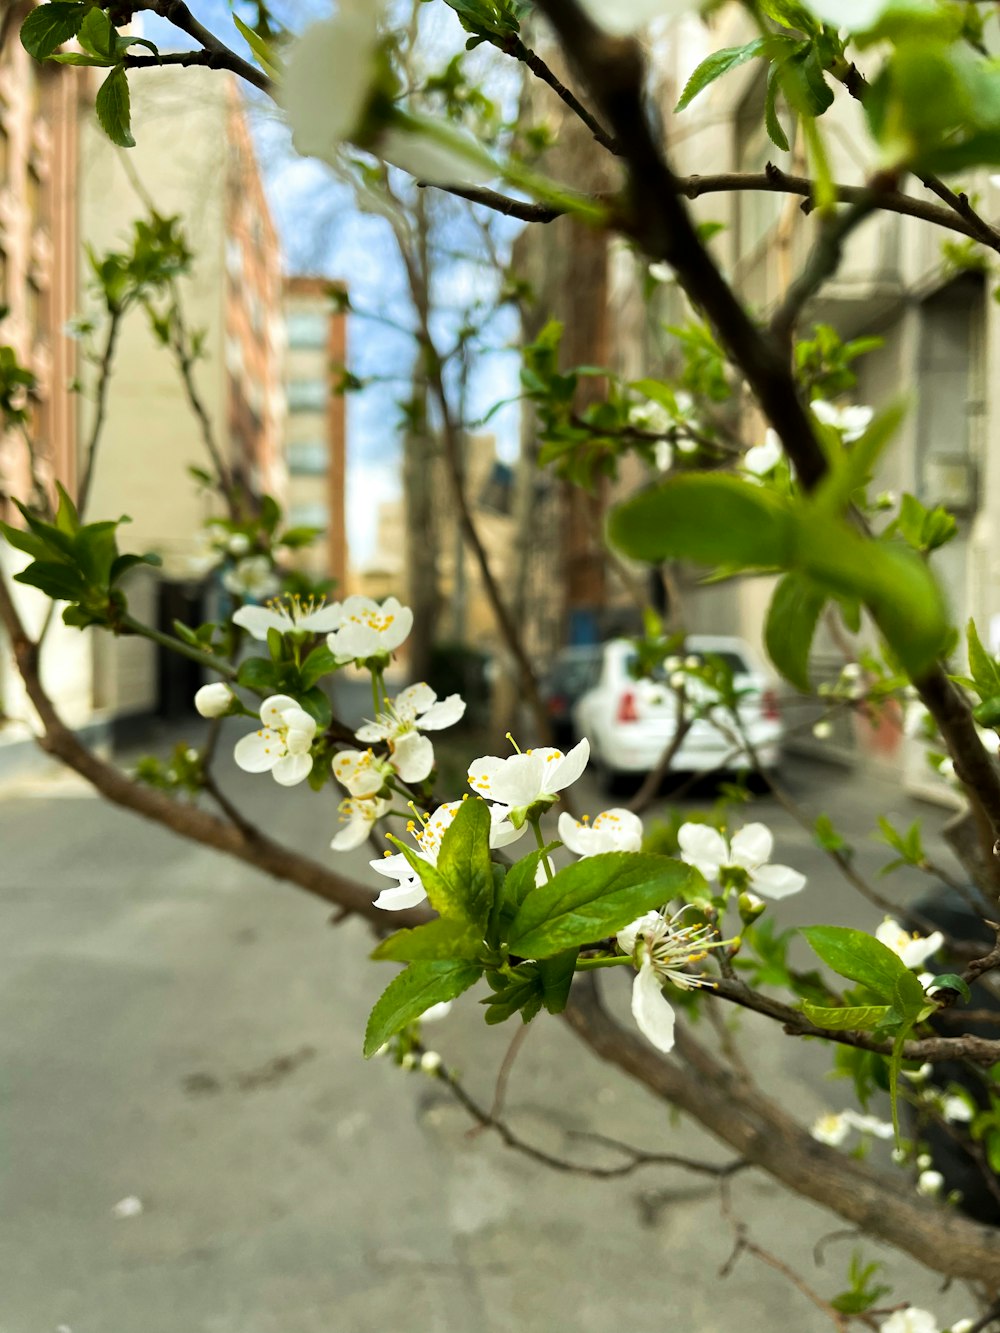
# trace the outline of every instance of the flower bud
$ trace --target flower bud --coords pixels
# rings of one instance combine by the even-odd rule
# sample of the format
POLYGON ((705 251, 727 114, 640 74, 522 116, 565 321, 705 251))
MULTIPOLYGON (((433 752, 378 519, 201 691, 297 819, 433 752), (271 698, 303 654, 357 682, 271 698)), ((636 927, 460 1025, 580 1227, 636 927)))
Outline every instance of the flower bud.
POLYGON ((750 924, 762 914, 766 908, 766 903, 756 895, 748 891, 740 892, 738 900, 738 908, 741 920, 745 926, 750 924))
POLYGON ((682 659, 678 656, 668 656, 664 664, 666 672, 671 673, 677 671, 682 667, 683 663, 682 659))
POLYGON ((700 668, 702 664, 701 659, 693 654, 684 659, 684 666, 691 670, 696 670, 700 668))
POLYGON ((421 1055, 420 1062, 420 1067, 422 1071, 430 1075, 435 1075, 441 1070, 443 1062, 440 1054, 435 1051, 426 1051, 421 1055))
POLYGON ((919 1171, 925 1171, 932 1166, 932 1159, 930 1155, 926 1153, 922 1153, 916 1157, 916 1165, 919 1171))
POLYGON ((214 682, 200 687, 193 698, 196 710, 203 718, 219 718, 228 712, 235 697, 229 686, 222 682, 214 682))
POLYGON ((833 734, 833 726, 829 721, 821 720, 812 726, 812 733, 815 738, 821 740, 826 740, 831 738, 833 734))
POLYGON ((684 689, 686 682, 686 677, 684 671, 676 671, 671 674, 669 678, 669 684, 673 689, 677 690, 684 689))
POLYGON ((229 538, 227 544, 228 553, 235 558, 239 558, 246 555, 250 549, 250 539, 246 534, 239 532, 232 534, 229 538))
POLYGON ((917 1193, 929 1197, 936 1197, 940 1192, 944 1183, 944 1177, 940 1172, 933 1170, 927 1170, 921 1172, 917 1182, 917 1193))
POLYGON ((416 1054, 411 1051, 405 1053, 402 1057, 400 1063, 402 1068, 409 1070, 416 1068, 418 1061, 416 1054))

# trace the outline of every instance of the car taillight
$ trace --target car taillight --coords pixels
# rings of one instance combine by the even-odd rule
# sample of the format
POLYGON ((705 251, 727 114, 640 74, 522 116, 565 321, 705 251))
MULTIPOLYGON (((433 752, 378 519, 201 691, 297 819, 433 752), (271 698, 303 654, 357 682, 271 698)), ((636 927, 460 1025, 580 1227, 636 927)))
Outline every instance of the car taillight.
POLYGON ((634 723, 640 721, 635 696, 631 691, 627 691, 620 696, 616 716, 617 723, 634 723))
POLYGON ((781 717, 777 694, 774 690, 768 689, 763 692, 761 699, 762 716, 764 720, 773 721, 779 721, 781 717))

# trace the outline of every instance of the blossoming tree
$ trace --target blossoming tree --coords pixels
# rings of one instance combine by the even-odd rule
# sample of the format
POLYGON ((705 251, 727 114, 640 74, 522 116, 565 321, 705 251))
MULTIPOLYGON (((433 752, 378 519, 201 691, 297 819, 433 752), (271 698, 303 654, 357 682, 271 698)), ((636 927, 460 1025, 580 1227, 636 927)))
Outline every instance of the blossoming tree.
MULTIPOLYGON (((1000 1043, 962 1015, 973 993, 992 994, 1000 953, 910 919, 886 919, 872 934, 818 923, 801 932, 825 970, 805 974, 787 961, 787 941, 760 925, 806 883, 796 868, 772 863, 773 837, 763 824, 686 823, 666 852, 648 844, 636 813, 613 807, 585 821, 563 810, 553 837, 550 813, 588 764, 586 738, 567 754, 543 745, 472 760, 465 792, 436 790, 433 734, 459 721, 465 705, 418 682, 390 698, 384 672, 413 624, 408 607, 355 597, 329 605, 290 595, 259 605, 280 583, 275 547, 303 539, 282 529, 273 501, 250 502, 213 453, 225 514, 207 539, 240 606, 227 621, 162 633, 129 613, 126 575, 142 557, 118 552, 116 523, 84 520, 90 464, 77 500, 38 488, 3 535, 27 560, 17 578, 62 604, 66 624, 148 637, 199 662, 215 677, 195 697, 203 717, 246 719, 234 759, 259 780, 343 791, 329 863, 315 862, 242 818, 217 787, 207 753, 194 753, 182 781, 219 808, 176 801, 176 785, 137 782, 88 750, 60 720, 39 674, 40 638, 27 634, 8 586, 0 582, 0 612, 40 725, 40 744, 114 801, 367 919, 380 936, 375 959, 402 964, 373 1009, 362 1043, 369 1056, 386 1049, 462 1091, 456 1077, 420 1041, 420 1020, 484 982, 487 1023, 564 1020, 593 1053, 703 1125, 749 1164, 942 1274, 974 1283, 983 1312, 953 1327, 980 1331, 1000 1316, 1000 1231, 969 1216, 928 1149, 941 1131, 970 1161, 1000 1216, 1000 1043), (823 1040, 853 1077, 860 1105, 799 1125, 781 1099, 686 1021, 693 1010, 752 1009, 796 1039, 823 1040), (324 683, 350 663, 371 676, 372 718, 357 732, 333 716, 324 683), (345 880, 335 857, 387 825, 395 852, 373 859, 370 884, 345 880), (615 967, 632 974, 632 1031, 604 1007, 597 978, 615 967), (843 1152, 853 1135, 894 1140, 892 1170, 843 1152), (889 1093, 892 1124, 867 1110, 874 1088, 889 1093)), ((802 308, 834 273, 848 235, 875 211, 903 213, 1000 253, 1000 232, 941 176, 1000 161, 997 30, 980 5, 929 0, 742 0, 757 34, 747 45, 714 54, 693 74, 681 104, 740 62, 767 62, 766 130, 780 145, 779 103, 797 120, 811 167, 809 178, 738 176, 724 188, 786 190, 811 201, 815 239, 804 266, 767 318, 749 312, 713 258, 684 201, 695 185, 675 175, 648 104, 642 25, 696 9, 689 0, 450 0, 468 39, 544 82, 624 171, 614 196, 587 197, 498 145, 489 149, 454 116, 433 116, 426 90, 398 79, 391 5, 342 0, 334 16, 275 41, 237 19, 253 63, 200 24, 182 0, 150 0, 130 7, 160 13, 191 39, 191 51, 163 56, 120 31, 123 12, 84 0, 48 0, 26 18, 21 39, 34 57, 94 66, 103 72, 96 111, 113 141, 129 146, 128 81, 152 63, 202 64, 233 71, 284 108, 297 150, 364 175, 375 200, 388 167, 534 226, 563 213, 624 237, 658 270, 672 273, 703 321, 700 348, 751 394, 769 429, 748 451, 706 428, 698 395, 669 382, 612 383, 605 399, 576 416, 550 342, 530 349, 527 388, 555 457, 579 480, 631 450, 650 464, 651 484, 614 508, 607 533, 614 548, 637 561, 688 560, 720 570, 777 573, 765 637, 774 666, 796 687, 807 691, 809 650, 819 618, 831 607, 853 631, 867 619, 879 648, 848 664, 833 695, 849 707, 914 696, 969 809, 954 830, 974 910, 993 931, 1000 880, 1000 665, 967 627, 967 675, 950 665, 958 640, 928 556, 954 533, 954 520, 909 496, 887 528, 867 489, 899 418, 834 403, 849 353, 800 335, 802 308), (822 121, 838 86, 862 105, 878 165, 863 187, 839 186, 830 175, 822 121), (526 41, 528 20, 541 22, 574 74, 571 89, 526 41)), ((940 1333, 938 1318, 885 1295, 860 1266, 845 1293, 816 1302, 830 1322, 902 1333, 940 1333)), ((678 659, 669 666, 671 688, 714 717, 753 764, 731 675, 719 662, 678 659)), ((123 268, 129 298, 145 304, 188 369, 183 327, 158 313, 184 249, 163 225, 152 264, 123 268)), ((918 833, 888 832, 902 863, 926 866, 918 833)), ((676 646, 655 632, 639 645, 640 663, 659 666, 676 646)), ((823 830, 831 873, 852 873, 833 829, 823 830)), ((429 355, 429 387, 447 425, 448 402, 440 368, 429 355)), ((4 402, 8 425, 18 410, 16 377, 4 402)), ((464 1097, 485 1125, 504 1127, 464 1097)))

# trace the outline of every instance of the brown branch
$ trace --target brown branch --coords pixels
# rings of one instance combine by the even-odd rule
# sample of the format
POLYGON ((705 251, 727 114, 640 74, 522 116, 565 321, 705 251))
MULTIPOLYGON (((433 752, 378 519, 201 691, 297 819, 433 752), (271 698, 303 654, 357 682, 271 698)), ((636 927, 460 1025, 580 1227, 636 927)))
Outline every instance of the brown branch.
POLYGON ((675 758, 694 722, 694 716, 685 716, 684 706, 685 694, 682 689, 675 692, 677 713, 674 734, 654 767, 644 778, 637 793, 628 804, 627 808, 636 813, 642 813, 654 799, 675 758))
POLYGON ((617 142, 565 84, 558 77, 547 63, 517 37, 513 36, 504 43, 501 49, 525 65, 540 81, 544 82, 588 129, 597 143, 614 155, 619 155, 621 150, 617 142))
POLYGON ((449 1089, 456 1100, 481 1127, 496 1132, 505 1145, 558 1172, 583 1175, 598 1179, 616 1179, 628 1176, 646 1166, 671 1166, 719 1178, 725 1178, 745 1168, 747 1163, 740 1161, 718 1164, 688 1158, 676 1154, 647 1152, 618 1141, 594 1134, 572 1134, 577 1138, 593 1141, 625 1155, 628 1160, 615 1166, 594 1166, 555 1156, 529 1143, 514 1132, 506 1122, 487 1111, 471 1096, 454 1074, 443 1067, 435 1074, 449 1089))
MULTIPOLYGON (((275 90, 272 80, 254 65, 243 59, 217 38, 194 17, 184 0, 142 0, 132 5, 133 10, 148 10, 157 14, 193 38, 214 60, 204 62, 213 68, 229 70, 260 90, 272 96, 275 90)), ((161 58, 150 58, 149 64, 161 64, 161 58)), ((143 58, 133 58, 132 63, 143 58)))
POLYGON ((109 390, 118 337, 125 311, 123 307, 115 305, 109 309, 109 321, 103 350, 99 364, 95 414, 85 454, 85 464, 77 495, 76 507, 82 519, 84 515, 94 475, 97 452, 106 417, 109 390))
POLYGON ((609 1017, 598 998, 593 976, 576 979, 565 1015, 569 1025, 593 1052, 684 1113, 751 1164, 758 1166, 799 1195, 812 1199, 875 1238, 883 1240, 940 1273, 1000 1285, 1000 1234, 917 1196, 908 1182, 818 1143, 774 1101, 744 1083, 737 1074, 697 1044, 684 1029, 678 1032, 677 1059, 663 1059, 644 1040, 609 1017))

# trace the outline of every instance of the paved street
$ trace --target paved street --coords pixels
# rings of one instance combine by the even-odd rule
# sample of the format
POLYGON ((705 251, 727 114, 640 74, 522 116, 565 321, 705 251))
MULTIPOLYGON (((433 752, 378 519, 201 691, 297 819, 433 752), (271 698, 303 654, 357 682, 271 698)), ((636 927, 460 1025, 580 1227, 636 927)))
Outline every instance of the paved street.
MULTIPOLYGON (((714 1184, 657 1166, 613 1182, 556 1174, 478 1134, 439 1083, 360 1056, 364 1017, 390 971, 366 960, 370 937, 359 924, 332 929, 323 905, 95 800, 71 778, 38 783, 0 803, 2 937, 0 941, 2 1210, 0 1216, 0 1333, 387 1333, 590 1333, 595 1330, 808 1333, 830 1325, 782 1276, 745 1254, 724 1282, 716 1278, 732 1244, 714 1184), (135 1195, 142 1213, 117 1218, 114 1205, 135 1195)), ((544 1017, 532 1026, 511 1078, 507 1114, 524 1138, 578 1160, 603 1160, 573 1132, 598 1131, 642 1147, 726 1160, 727 1151, 592 1060, 560 1022, 544 1017)), ((828 1296, 839 1289, 854 1240, 828 1246, 826 1267, 813 1267, 812 1246, 842 1224, 819 1208, 792 1199, 754 1172, 733 1182, 733 1207, 759 1243, 776 1249, 828 1296)), ((872 874, 889 856, 867 837, 878 810, 939 828, 943 812, 908 801, 894 785, 799 761, 787 766, 786 780, 813 816, 823 809, 858 842, 858 863, 872 874)), ((743 1019, 738 1034, 765 1084, 805 1117, 846 1104, 840 1085, 823 1082, 823 1052, 743 1019)), ((810 887, 780 914, 790 923, 810 918, 875 927, 879 915, 836 878, 804 833, 767 799, 753 807, 778 833, 776 858, 810 873, 810 887)), ((324 858, 333 826, 330 797, 223 770, 227 785, 291 845, 324 858)), ((426 1034, 486 1104, 514 1028, 486 1029, 471 998, 426 1034)), ((898 1293, 953 1319, 972 1310, 959 1288, 945 1295, 908 1264, 866 1244, 867 1256, 888 1259, 898 1293)), ((618 1005, 627 1005, 627 987, 616 973, 605 986, 618 1005)), ((580 809, 603 808, 584 780, 580 809)), ((906 890, 906 880, 881 881, 889 894, 906 890)), ((373 878, 358 853, 352 868, 373 878)))

